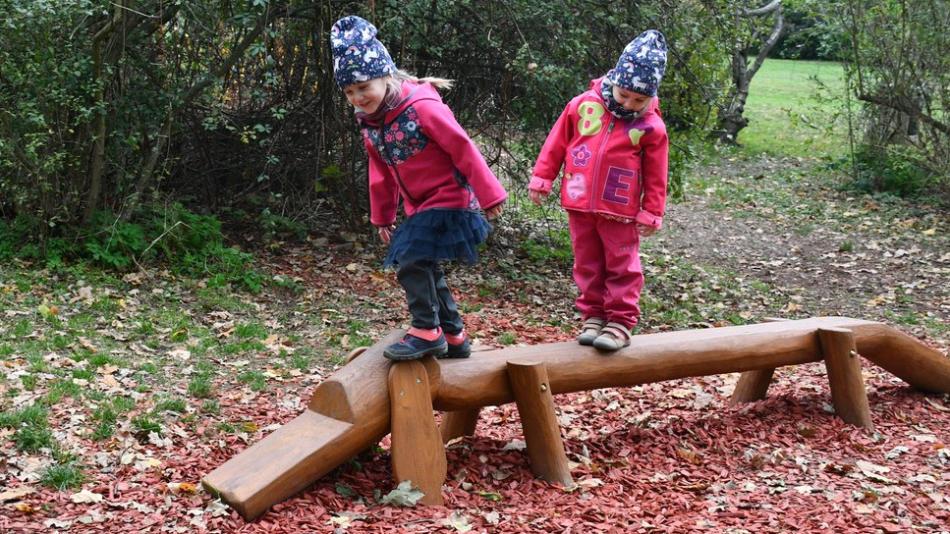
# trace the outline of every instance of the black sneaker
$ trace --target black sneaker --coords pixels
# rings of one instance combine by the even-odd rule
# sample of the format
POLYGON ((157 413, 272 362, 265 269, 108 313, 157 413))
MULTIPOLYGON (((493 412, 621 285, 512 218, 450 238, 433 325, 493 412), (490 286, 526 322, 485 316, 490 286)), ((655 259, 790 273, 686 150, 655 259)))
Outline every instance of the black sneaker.
POLYGON ((389 359, 395 361, 403 361, 420 359, 428 355, 432 355, 438 357, 446 354, 448 347, 444 335, 440 334, 438 338, 432 341, 428 341, 410 334, 406 334, 400 342, 390 345, 384 351, 384 356, 389 359))
POLYGON ((437 357, 441 359, 459 359, 468 358, 471 354, 471 345, 468 336, 466 335, 460 344, 454 344, 448 343, 447 352, 437 357))

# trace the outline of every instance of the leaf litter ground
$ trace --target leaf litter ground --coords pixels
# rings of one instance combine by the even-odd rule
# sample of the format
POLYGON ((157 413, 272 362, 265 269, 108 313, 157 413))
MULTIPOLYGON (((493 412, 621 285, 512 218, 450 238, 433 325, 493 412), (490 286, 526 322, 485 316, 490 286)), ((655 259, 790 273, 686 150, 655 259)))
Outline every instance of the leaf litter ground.
MULTIPOLYGON (((300 413, 311 391, 354 347, 371 342, 405 321, 404 303, 392 273, 377 269, 379 248, 319 239, 263 260, 262 267, 298 289, 275 288, 255 297, 216 292, 160 272, 137 273, 120 280, 89 280, 87 274, 24 273, 32 266, 4 267, 0 281, 3 296, 1 411, 8 415, 47 399, 50 440, 36 450, 23 451, 25 421, 0 428, 0 532, 790 532, 946 532, 950 519, 950 403, 947 395, 923 395, 869 363, 864 369, 875 432, 846 426, 832 414, 824 367, 818 363, 779 371, 766 400, 735 407, 727 403, 738 375, 721 375, 557 396, 556 403, 576 486, 567 488, 534 479, 527 462, 517 411, 512 405, 484 409, 475 434, 450 444, 444 507, 402 507, 379 504, 394 487, 386 439, 250 524, 200 489, 200 477, 300 413), (59 491, 41 483, 54 466, 80 466, 84 482, 59 491), (115 424, 100 433, 105 405, 116 408, 115 424), (114 398, 129 399, 124 412, 114 398)), ((946 217, 844 196, 817 186, 809 195, 763 178, 774 167, 796 167, 796 162, 762 159, 712 169, 721 179, 670 211, 667 231, 643 247, 648 276, 643 333, 756 322, 768 316, 802 317, 837 314, 887 321, 946 353, 948 333, 946 276, 950 265, 946 217)), ((570 340, 574 335, 573 288, 565 263, 533 263, 496 243, 476 269, 450 269, 470 331, 481 347, 570 340)))

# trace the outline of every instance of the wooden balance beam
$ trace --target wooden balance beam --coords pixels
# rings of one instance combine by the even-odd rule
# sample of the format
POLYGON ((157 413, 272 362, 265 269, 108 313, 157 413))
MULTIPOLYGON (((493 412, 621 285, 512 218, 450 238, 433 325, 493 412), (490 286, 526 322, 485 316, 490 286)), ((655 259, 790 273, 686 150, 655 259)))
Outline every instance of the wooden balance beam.
POLYGON ((203 479, 204 487, 233 507, 245 520, 255 519, 273 505, 295 495, 344 462, 373 445, 392 430, 392 454, 394 479, 410 480, 426 494, 423 502, 439 505, 446 468, 442 440, 473 431, 479 407, 518 402, 533 471, 546 480, 570 484, 570 476, 553 408, 552 394, 612 387, 622 387, 690 377, 743 372, 732 400, 742 402, 764 397, 774 368, 825 360, 837 414, 850 423, 867 428, 871 425, 858 354, 894 374, 918 390, 936 393, 950 393, 950 358, 885 324, 842 317, 827 317, 801 320, 633 336, 630 347, 608 354, 571 342, 483 351, 463 360, 425 360, 392 364, 381 355, 384 348, 402 337, 402 331, 392 332, 317 386, 305 412, 214 470, 203 479), (447 411, 439 438, 431 409, 447 411))

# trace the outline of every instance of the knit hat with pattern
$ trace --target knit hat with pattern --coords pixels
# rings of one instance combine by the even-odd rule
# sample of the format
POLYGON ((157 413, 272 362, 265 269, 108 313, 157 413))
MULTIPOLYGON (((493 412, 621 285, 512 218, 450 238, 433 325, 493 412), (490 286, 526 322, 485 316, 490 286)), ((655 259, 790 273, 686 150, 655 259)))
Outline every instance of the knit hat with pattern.
POLYGON ((330 41, 334 62, 334 75, 338 85, 342 88, 348 85, 395 74, 397 69, 390 55, 384 45, 376 39, 377 29, 373 24, 358 16, 347 16, 335 22, 330 31, 330 41))
POLYGON ((607 73, 607 79, 613 84, 625 89, 649 96, 656 96, 660 82, 665 72, 667 60, 667 45, 664 35, 656 30, 647 30, 638 36, 626 46, 614 69, 607 73))

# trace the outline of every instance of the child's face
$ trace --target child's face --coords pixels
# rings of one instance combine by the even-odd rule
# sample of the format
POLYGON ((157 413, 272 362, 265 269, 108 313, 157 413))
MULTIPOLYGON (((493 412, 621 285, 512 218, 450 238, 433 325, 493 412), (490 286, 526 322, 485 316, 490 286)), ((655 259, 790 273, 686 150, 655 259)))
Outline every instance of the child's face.
POLYGON ((370 114, 376 111, 384 98, 386 93, 386 78, 376 78, 370 80, 349 85, 344 88, 344 93, 349 103, 359 110, 370 114))
POLYGON ((638 112, 642 112, 653 97, 618 87, 615 84, 612 89, 614 99, 625 109, 629 111, 638 112))

